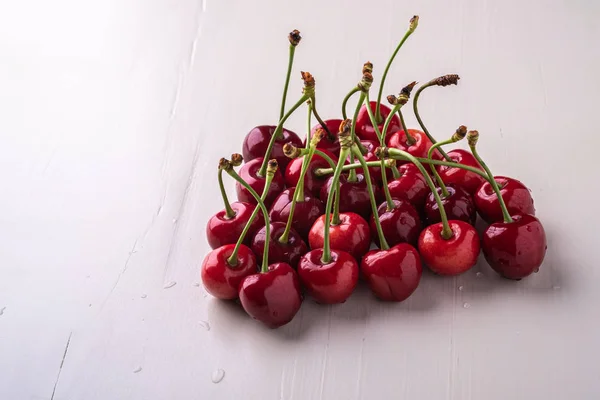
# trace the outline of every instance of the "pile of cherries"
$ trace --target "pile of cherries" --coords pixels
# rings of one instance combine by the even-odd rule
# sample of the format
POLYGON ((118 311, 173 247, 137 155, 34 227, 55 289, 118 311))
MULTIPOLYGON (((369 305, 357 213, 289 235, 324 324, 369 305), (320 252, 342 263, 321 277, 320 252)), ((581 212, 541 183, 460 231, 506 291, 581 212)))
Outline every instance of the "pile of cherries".
POLYGON ((381 104, 383 86, 390 66, 401 46, 417 27, 417 16, 411 19, 409 28, 387 64, 376 101, 369 100, 373 66, 366 62, 361 80, 342 101, 342 119, 322 120, 316 109, 314 77, 302 71, 304 86, 301 98, 286 112, 287 89, 296 47, 301 39, 298 30, 290 34, 289 63, 278 126, 256 126, 244 138, 242 153, 219 161, 218 178, 225 208, 208 220, 206 232, 212 251, 205 257, 201 270, 202 280, 207 292, 221 300, 238 300, 249 315, 273 329, 288 323, 299 310, 305 293, 321 304, 342 303, 352 294, 360 279, 366 282, 376 297, 382 300, 400 302, 409 297, 419 285, 423 264, 436 274, 450 276, 464 273, 475 265, 481 249, 490 266, 503 277, 517 281, 539 270, 547 250, 544 227, 536 217, 530 191, 517 179, 493 175, 476 150, 479 133, 460 126, 447 140, 436 142, 424 125, 417 104, 420 95, 427 87, 455 85, 460 78, 456 75, 445 75, 420 86, 414 96, 412 109, 422 130, 406 129, 401 109, 409 100, 416 82, 407 85, 397 96, 387 96, 390 107, 381 104), (303 104, 308 108, 307 136, 304 140, 284 126, 286 119, 303 104), (223 171, 236 181, 237 202, 229 203, 223 183, 223 171), (442 147, 466 138, 471 152, 457 149, 446 152, 442 147), (355 94, 358 98, 352 119, 346 116, 346 104, 355 94), (478 214, 488 225, 482 233, 474 229, 478 214), (319 123, 311 128, 313 115, 319 123))

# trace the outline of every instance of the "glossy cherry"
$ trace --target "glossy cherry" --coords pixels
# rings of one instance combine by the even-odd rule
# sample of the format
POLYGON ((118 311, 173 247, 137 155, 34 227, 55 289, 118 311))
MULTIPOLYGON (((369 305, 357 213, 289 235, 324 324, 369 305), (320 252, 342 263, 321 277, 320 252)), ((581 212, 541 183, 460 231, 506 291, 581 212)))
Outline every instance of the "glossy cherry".
MULTIPOLYGON (((404 130, 400 130, 390 135, 387 140, 387 145, 390 147, 399 149, 407 152, 416 157, 427 158, 427 153, 433 144, 424 132, 416 129, 407 129, 414 142, 410 142, 404 130)), ((434 159, 442 159, 442 154, 435 149, 431 157, 434 159)))
MULTIPOLYGON (((408 243, 412 245, 416 245, 422 228, 421 220, 418 212, 407 200, 397 199, 393 199, 394 208, 388 211, 387 202, 383 202, 378 208, 379 219, 383 233, 390 247, 400 243, 408 243)), ((379 247, 379 240, 373 215, 370 220, 370 226, 373 240, 379 247)))
MULTIPOLYGON (((242 152, 245 162, 264 157, 270 140, 272 135, 276 130, 276 126, 268 125, 262 125, 254 128, 245 136, 243 143, 242 152)), ((282 148, 288 141, 298 147, 302 147, 302 141, 297 134, 284 128, 281 133, 275 141, 270 157, 270 159, 276 159, 281 170, 284 170, 287 165, 291 160, 284 155, 282 148)))
MULTIPOLYGON (((365 105, 363 105, 358 113, 356 125, 356 134, 363 140, 370 140, 379 143, 379 138, 373 126, 368 112, 365 105)), ((380 103, 380 111, 382 119, 378 126, 379 132, 383 131, 384 124, 385 120, 391 112, 390 108, 380 103)), ((394 115, 388 128, 387 135, 390 135, 399 130, 400 130, 400 120, 398 115, 394 115)), ((370 101, 370 108, 376 116, 376 101, 370 101)))
MULTIPOLYGON (((330 176, 318 176, 313 172, 320 168, 331 168, 330 164, 325 159, 316 153, 312 158, 309 164, 309 169, 306 174, 304 180, 304 190, 312 193, 318 197, 321 189, 329 177, 330 176)), ((285 171, 285 182, 288 187, 293 187, 297 186, 301 173, 304 156, 300 157, 294 158, 288 165, 285 171)), ((325 150, 321 150, 326 154, 331 157, 334 162, 337 162, 337 157, 325 150)), ((323 138, 319 143, 323 142, 323 138)))
MULTIPOLYGON (((370 216, 371 211, 370 201, 365 176, 362 174, 356 174, 357 180, 354 182, 349 182, 347 173, 340 176, 340 212, 354 212, 366 219, 370 216)), ((327 199, 332 182, 333 176, 331 176, 322 187, 320 193, 320 198, 325 204, 327 199)))
POLYGON ((238 289, 243 279, 247 276, 257 272, 257 263, 256 258, 251 249, 244 245, 240 245, 237 256, 237 262, 235 266, 231 266, 227 260, 232 254, 235 248, 235 244, 227 244, 209 252, 204 259, 201 269, 201 278, 206 291, 216 298, 227 300, 238 298, 238 289))
MULTIPOLYGON (((248 221, 256 206, 245 202, 235 202, 230 204, 235 214, 232 218, 227 218, 225 209, 220 211, 211 217, 207 223, 206 230, 206 234, 207 240, 211 248, 215 249, 226 244, 235 244, 248 221)), ((244 244, 249 245, 253 236, 260 227, 264 226, 264 220, 261 211, 253 222, 244 240, 244 244)))
MULTIPOLYGON (((493 177, 498 184, 509 214, 528 214, 535 215, 535 209, 533 200, 530 191, 524 184, 517 180, 512 178, 500 176, 493 177)), ((497 197, 491 184, 486 181, 479 188, 474 195, 475 203, 477 210, 484 220, 489 223, 497 222, 503 220, 502 210, 497 197)))
MULTIPOLYGON (((330 225, 330 244, 331 248, 341 250, 350 253, 356 260, 360 260, 365 253, 369 250, 371 239, 371 234, 369 225, 365 219, 356 213, 349 212, 339 214, 340 223, 336 225, 330 225)), ((316 249, 323 248, 324 244, 325 214, 316 220, 309 233, 308 242, 311 249, 316 249)))
MULTIPOLYGON (((364 146, 367 151, 363 156, 366 162, 379 161, 379 158, 375 154, 375 150, 379 147, 378 143, 370 140, 360 140, 361 144, 364 146)), ((381 171, 380 167, 369 167, 369 169, 373 182, 380 186, 382 180, 381 171)), ((386 169, 386 175, 389 180, 393 179, 392 173, 390 169, 386 169)), ((356 173, 365 175, 362 168, 355 168, 356 173)))
POLYGON ((300 284, 297 273, 289 264, 283 263, 269 264, 267 272, 255 274, 245 277, 240 286, 239 293, 240 302, 245 311, 253 318, 261 322, 270 328, 277 328, 286 324, 291 321, 301 307, 302 299, 300 284))
MULTIPOLYGON (((307 238, 310 230, 314 223, 324 212, 324 204, 317 198, 313 197, 310 193, 305 191, 303 201, 296 203, 292 225, 295 230, 303 239, 307 238)), ((271 222, 281 222, 286 223, 289 217, 291 206, 297 188, 293 187, 285 190, 276 198, 271 207, 269 214, 271 222)))
POLYGON ((354 290, 358 282, 359 269, 356 261, 351 254, 340 250, 331 250, 331 258, 329 262, 322 262, 323 249, 314 249, 302 256, 298 265, 298 274, 303 285, 307 291, 318 303, 329 304, 344 303, 354 290))
MULTIPOLYGON (((279 239, 285 230, 286 224, 281 222, 271 222, 270 226, 271 230, 269 246, 268 260, 269 264, 279 262, 289 263, 292 267, 296 267, 300 258, 308 249, 306 244, 295 230, 291 229, 287 243, 281 243, 279 239)), ((251 248, 258 258, 262 258, 266 236, 266 230, 263 226, 255 235, 252 241, 251 248)))
POLYGON ((422 257, 424 263, 434 272, 440 275, 458 275, 470 269, 476 264, 480 249, 480 243, 477 231, 469 224, 463 221, 453 220, 448 221, 453 236, 447 240, 442 237, 443 224, 439 223, 431 225, 422 231, 418 243, 418 250, 422 257))
MULTIPOLYGON (((447 166, 440 166, 438 169, 439 174, 445 184, 451 184, 455 186, 462 186, 469 194, 474 194, 480 186, 485 180, 483 177, 472 172, 460 168, 447 166)), ((470 152, 462 149, 456 149, 447 153, 452 160, 454 162, 480 169, 482 170, 481 166, 470 152)))
POLYGON ((483 253, 489 265, 503 277, 516 280, 526 277, 539 269, 544 259, 547 247, 545 231, 541 223, 536 217, 526 214, 511 215, 513 223, 497 222, 493 223, 483 232, 482 245, 483 253))
MULTIPOLYGON (((341 119, 329 119, 323 121, 331 134, 325 134, 317 146, 318 149, 328 151, 326 152, 330 153, 335 156, 335 158, 339 157, 340 147, 337 135, 338 130, 340 125, 342 121, 341 119)), ((314 135, 318 128, 322 128, 321 124, 316 124, 311 130, 311 136, 314 135)), ((306 137, 304 140, 304 145, 306 145, 306 137)))
MULTIPOLYGON (((256 158, 242 165, 239 171, 240 177, 245 181, 258 193, 262 193, 265 185, 265 177, 257 176, 264 158, 256 158)), ((264 202, 268 207, 285 188, 284 180, 278 169, 275 174, 267 195, 264 202)), ((246 203, 256 204, 257 202, 254 198, 240 183, 236 183, 236 189, 238 200, 246 203)))
POLYGON ((407 199, 418 211, 422 211, 427 197, 431 192, 423 175, 415 165, 411 163, 409 164, 403 164, 398 168, 401 174, 400 178, 393 180, 388 183, 388 188, 392 197, 399 199, 407 199))
POLYGON ((371 290, 380 300, 401 302, 406 299, 415 291, 419 284, 422 274, 422 268, 420 256, 416 249, 412 246, 406 243, 400 243, 387 250, 373 250, 368 252, 363 259, 360 266, 362 275, 368 284, 371 290))
MULTIPOLYGON (((476 221, 477 213, 472 196, 461 187, 446 185, 448 196, 443 196, 441 187, 436 189, 440 197, 448 219, 453 220, 459 220, 464 221, 474 226, 476 221)), ((426 224, 432 224, 441 222, 441 217, 438 205, 433 194, 431 191, 427 198, 424 209, 426 224)))

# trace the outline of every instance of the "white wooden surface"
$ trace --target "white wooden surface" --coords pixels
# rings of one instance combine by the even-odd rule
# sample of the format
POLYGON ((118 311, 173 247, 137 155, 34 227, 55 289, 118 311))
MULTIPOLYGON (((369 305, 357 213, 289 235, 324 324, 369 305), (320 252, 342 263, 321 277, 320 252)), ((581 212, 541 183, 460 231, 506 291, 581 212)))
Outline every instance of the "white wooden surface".
MULTIPOLYGON (((597 128, 600 58, 600 3, 593 0, 418 1, 352 1, 110 0, 91 2, 72 0, 5 0, 0 7, 0 400, 232 399, 600 399, 600 273, 597 267, 600 219, 591 207, 598 205, 597 128), (517 283, 500 280, 484 263, 456 279, 440 279, 427 274, 417 292, 405 304, 380 304, 363 287, 343 306, 325 307, 306 301, 292 324, 273 332, 250 320, 236 307, 215 301, 198 286, 200 261, 208 250, 204 237, 205 220, 221 207, 215 175, 217 158, 239 150, 245 133, 255 125, 276 122, 287 57, 287 32, 297 27, 303 34, 290 91, 290 103, 301 94, 300 69, 315 74, 320 111, 325 117, 338 117, 340 99, 358 80, 363 61, 374 62, 376 79, 413 13, 421 16, 421 24, 392 67, 387 94, 414 79, 422 82, 448 72, 462 75, 459 87, 428 90, 422 97, 422 112, 432 131, 445 138, 461 123, 481 131, 480 150, 496 173, 521 178, 533 191, 538 215, 546 226, 549 245, 547 259, 539 274, 517 283), (219 384, 212 381, 220 368, 225 374, 219 384)), ((288 125, 301 134, 306 113, 300 112, 288 125)))

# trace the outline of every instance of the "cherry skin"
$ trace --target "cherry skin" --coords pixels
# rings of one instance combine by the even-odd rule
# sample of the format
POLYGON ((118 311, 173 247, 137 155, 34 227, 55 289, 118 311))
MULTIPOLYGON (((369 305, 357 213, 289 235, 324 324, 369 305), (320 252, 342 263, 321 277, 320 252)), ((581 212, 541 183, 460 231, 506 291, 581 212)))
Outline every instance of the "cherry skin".
MULTIPOLYGON (((329 177, 330 176, 319 176, 315 175, 314 170, 321 168, 330 168, 329 163, 324 158, 317 154, 315 154, 310 161, 304 180, 304 190, 312 193, 318 197, 321 189, 329 177)), ((285 171, 285 182, 288 187, 293 187, 297 186, 301 173, 304 156, 293 159, 290 163, 289 163, 285 171)), ((335 162, 337 162, 337 157, 325 150, 321 150, 326 154, 335 162)))
MULTIPOLYGON (((303 201, 296 203, 292 224, 295 231, 304 239, 306 239, 310 230, 317 218, 325 212, 325 208, 322 202, 305 191, 303 201)), ((270 220, 274 222, 280 222, 287 223, 289 216, 293 198, 296 192, 296 188, 292 187, 285 190, 276 198, 269 212, 270 220)))
MULTIPOLYGON (((469 193, 473 195, 480 186, 486 180, 482 177, 474 173, 457 167, 439 166, 438 171, 440 176, 445 184, 450 184, 456 186, 461 186, 469 193)), ((447 153, 453 162, 459 163, 479 169, 483 171, 479 163, 470 152, 462 149, 456 149, 447 153)))
MULTIPOLYGON (((340 223, 335 225, 330 224, 330 247, 350 253, 356 260, 360 260, 369 249, 370 245, 371 235, 369 225, 365 219, 356 213, 347 212, 345 213, 340 213, 340 223)), ((310 248, 315 249, 323 248, 324 244, 325 215, 321 215, 315 222, 309 233, 308 239, 310 248)))
POLYGON ((482 246, 484 255, 489 265, 498 273, 505 278, 518 280, 528 276, 539 269, 544 259, 546 251, 546 238, 545 231, 541 223, 535 216, 525 214, 512 215, 513 223, 496 222, 491 224, 483 233, 482 246))
MULTIPOLYGON (((264 158, 266 152, 272 135, 276 131, 276 126, 262 125, 254 128, 247 134, 243 141, 242 154, 246 162, 259 158, 264 158)), ((289 142, 298 147, 302 147, 302 142, 296 133, 284 128, 278 138, 276 139, 271 152, 270 159, 276 158, 279 168, 283 170, 291 160, 283 154, 283 146, 289 142)))
POLYGON ((280 327, 290 322, 301 307, 302 298, 299 279, 297 273, 288 263, 275 263, 268 266, 268 272, 254 274, 246 277, 240 285, 239 296, 241 304, 248 315, 273 329, 280 327))
POLYGON ((392 197, 399 199, 407 199, 419 212, 423 210, 427 197, 430 192, 430 190, 426 180, 417 167, 412 163, 410 164, 404 164, 399 167, 399 170, 401 174, 400 178, 393 180, 388 183, 388 188, 392 197))
POLYGON ((420 256, 416 249, 412 246, 406 243, 400 243, 387 250, 373 250, 368 252, 363 259, 360 266, 362 275, 377 298, 384 301, 391 301, 400 302, 406 299, 415 291, 419 284, 422 274, 422 268, 420 256))
POLYGON ((238 261, 236 266, 231 266, 227 261, 235 249, 235 244, 226 244, 208 253, 204 259, 201 269, 201 278, 206 291, 216 298, 227 300, 237 299, 238 295, 238 289, 243 279, 247 276, 257 272, 257 264, 255 256, 249 247, 241 245, 238 251, 238 261))
MULTIPOLYGON (((262 194, 267 178, 258 176, 259 171, 264 158, 256 158, 244 164, 240 169, 238 173, 243 180, 245 181, 260 195, 262 194)), ((275 173, 267 195, 264 202, 267 207, 270 206, 277 196, 284 190, 285 186, 283 177, 278 169, 275 173)), ((257 204, 257 202, 250 192, 238 182, 236 182, 236 189, 238 200, 252 204, 257 204)))
MULTIPOLYGON (((375 154, 375 150, 379 147, 378 143, 370 140, 360 140, 361 144, 367 149, 367 154, 362 155, 366 162, 379 161, 379 158, 375 154)), ((381 172, 380 167, 369 167, 369 171, 373 182, 380 186, 382 181, 381 172)), ((393 179, 392 173, 390 169, 386 169, 386 175, 389 180, 393 179)), ((364 175, 363 168, 355 168, 356 173, 364 175)), ((355 163, 359 162, 355 158, 355 163)), ((348 156, 348 163, 350 159, 348 156)))
POLYGON ((424 263, 434 272, 440 275, 458 275, 470 269, 476 264, 480 248, 480 243, 477 231, 469 224, 463 221, 453 220, 448 221, 454 235, 449 239, 443 239, 441 235, 443 228, 442 223, 438 223, 430 226, 423 230, 419 238, 418 248, 424 263))
MULTIPOLYGON (((282 222, 271 222, 270 227, 271 232, 269 244, 269 252, 268 263, 282 262, 290 264, 294 268, 296 267, 300 258, 308 249, 306 244, 295 230, 291 229, 287 243, 281 243, 279 239, 285 230, 286 224, 282 222)), ((262 227, 255 235, 252 242, 251 248, 258 258, 262 260, 266 236, 266 228, 262 227)))
MULTIPOLYGON (((365 105, 363 105, 358 113, 356 125, 356 134, 363 140, 371 140, 379 143, 379 139, 374 129, 368 112, 365 105)), ((388 128, 387 136, 400 129, 401 124, 398 115, 394 115, 388 128)), ((391 112, 390 108, 380 103, 380 112, 383 120, 378 126, 379 132, 382 132, 385 120, 391 112)), ((376 101, 370 101, 370 107, 376 117, 376 101)))
MULTIPOLYGON (((338 159, 340 151, 340 146, 337 135, 340 125, 344 121, 340 119, 329 119, 323 121, 331 134, 331 137, 326 133, 319 142, 317 146, 318 149, 323 150, 332 154, 338 159)), ((311 130, 311 137, 313 136, 317 129, 322 128, 321 124, 316 124, 311 130)), ((306 145, 306 137, 304 140, 304 145, 306 145)))
POLYGON ((333 304, 345 302, 357 285, 358 281, 359 269, 358 264, 351 254, 340 250, 331 250, 331 260, 328 264, 322 262, 323 249, 314 249, 302 256, 298 265, 298 274, 303 285, 311 296, 319 303, 324 304, 333 304))
MULTIPOLYGON (((518 180, 508 177, 498 176, 493 178, 498 183, 502 197, 510 214, 528 214, 535 215, 535 210, 534 203, 528 188, 518 180)), ((475 193, 474 197, 476 206, 479 213, 486 222, 490 223, 503 221, 503 214, 497 197, 490 183, 485 181, 475 193)))
MULTIPOLYGON (((353 182, 348 181, 348 174, 342 174, 339 181, 340 185, 340 197, 339 208, 340 212, 354 212, 366 219, 370 216, 371 210, 370 199, 365 177, 363 174, 356 174, 357 180, 353 182)), ((322 187, 320 193, 320 198, 323 203, 326 203, 333 177, 332 175, 322 187)), ((379 190, 375 187, 374 188, 377 196, 379 194, 379 190)))
MULTIPOLYGON (((234 202, 230 204, 235 214, 232 218, 227 218, 225 209, 220 211, 211 217, 207 223, 206 230, 207 240, 211 248, 215 249, 223 245, 236 243, 256 206, 252 204, 241 202, 234 202)), ((261 211, 259 211, 248 232, 244 240, 244 244, 249 245, 255 233, 260 227, 264 225, 264 218, 261 211)))
MULTIPOLYGON (((408 243, 412 245, 416 245, 422 228, 421 220, 419 214, 415 208, 406 200, 393 199, 395 208, 389 211, 387 209, 387 203, 383 202, 378 208, 378 213, 380 222, 384 236, 389 245, 393 246, 400 243, 408 243)), ((370 226, 373 240, 379 247, 379 239, 376 228, 374 216, 370 217, 370 226)))
MULTIPOLYGON (((449 194, 450 195, 443 197, 441 188, 436 188, 439 195, 448 219, 464 221, 474 226, 476 221, 477 213, 472 196, 461 187, 447 185, 446 187, 449 194)), ((433 194, 434 193, 430 193, 427 198, 424 209, 425 211, 425 218, 428 225, 441 222, 441 217, 438 205, 433 194)))
MULTIPOLYGON (((387 140, 388 147, 399 149, 407 152, 416 157, 426 158, 429 150, 433 144, 424 132, 414 129, 407 129, 415 141, 413 144, 408 143, 408 139, 404 130, 400 130, 391 134, 387 140)), ((432 155, 432 159, 441 160, 442 156, 440 152, 435 149, 432 155)))

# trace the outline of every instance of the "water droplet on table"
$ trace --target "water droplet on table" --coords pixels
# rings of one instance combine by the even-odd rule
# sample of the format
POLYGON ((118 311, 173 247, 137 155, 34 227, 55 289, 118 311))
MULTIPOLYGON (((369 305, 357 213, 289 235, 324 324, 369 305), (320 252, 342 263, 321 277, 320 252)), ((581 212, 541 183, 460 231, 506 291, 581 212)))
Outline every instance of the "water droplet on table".
POLYGON ((200 283, 199 282, 195 282, 193 285, 196 287, 199 287, 200 285, 200 283))
POLYGON ((166 289, 172 288, 172 287, 176 285, 176 282, 175 281, 171 281, 166 284, 165 284, 163 288, 166 289))
POLYGON ((205 329, 206 331, 210 331, 210 325, 208 321, 200 321, 200 323, 199 323, 201 327, 205 329))
POLYGON ((147 298, 147 294, 142 294, 141 297, 143 299, 147 298))
POLYGON ((4 309, 5 311, 6 307, 2 307, 1 309, 0 307, 0 316, 4 314, 4 309))
POLYGON ((458 289, 459 291, 463 291, 464 289, 464 285, 463 287, 462 285, 458 287, 458 289))
POLYGON ((136 368, 133 372, 134 373, 138 373, 142 371, 142 367, 140 367, 136 368))
POLYGON ((472 306, 468 303, 466 302, 463 304, 463 308, 467 309, 471 307, 472 306))
POLYGON ((225 375, 225 371, 222 369, 218 369, 214 371, 211 378, 213 383, 218 383, 222 381, 225 375))
POLYGON ((481 272, 477 272, 476 275, 477 278, 481 278, 483 275, 483 273, 481 272))

